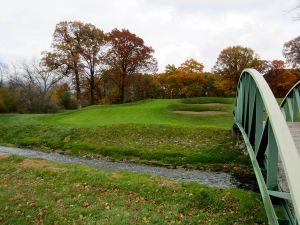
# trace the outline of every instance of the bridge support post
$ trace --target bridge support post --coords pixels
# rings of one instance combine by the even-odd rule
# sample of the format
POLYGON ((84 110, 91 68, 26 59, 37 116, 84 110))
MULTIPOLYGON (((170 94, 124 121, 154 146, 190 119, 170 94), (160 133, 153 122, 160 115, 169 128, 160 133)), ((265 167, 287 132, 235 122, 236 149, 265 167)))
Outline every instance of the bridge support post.
POLYGON ((278 149, 274 135, 272 128, 269 122, 268 127, 268 150, 267 155, 268 153, 267 164, 267 175, 266 182, 268 190, 277 190, 278 188, 277 174, 278 164, 278 149))
POLYGON ((263 102, 261 97, 258 91, 256 92, 255 107, 255 127, 255 146, 254 150, 256 154, 257 153, 260 142, 260 139, 262 135, 263 129, 263 102))

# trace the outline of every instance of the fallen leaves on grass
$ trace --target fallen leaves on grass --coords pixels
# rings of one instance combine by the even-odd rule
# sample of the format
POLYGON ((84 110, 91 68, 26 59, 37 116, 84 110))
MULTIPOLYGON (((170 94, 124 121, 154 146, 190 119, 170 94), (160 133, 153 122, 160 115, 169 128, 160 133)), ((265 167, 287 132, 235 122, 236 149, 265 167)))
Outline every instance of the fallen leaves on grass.
POLYGON ((154 183, 159 185, 161 186, 173 188, 181 188, 182 186, 180 182, 168 180, 162 180, 156 177, 151 177, 151 179, 154 183))
POLYGON ((84 202, 82 206, 85 208, 89 207, 89 203, 88 202, 84 202))
POLYGON ((181 183, 170 181, 161 181, 157 183, 159 184, 159 185, 172 188, 179 188, 183 186, 180 184, 181 183))
POLYGON ((119 179, 123 177, 123 175, 121 173, 117 172, 111 172, 110 177, 111 178, 115 179, 119 179))
POLYGON ((10 156, 9 155, 9 154, 4 153, 0 153, 0 160, 4 159, 10 156))
POLYGON ((17 201, 23 198, 25 196, 21 193, 15 193, 17 194, 13 196, 10 200, 15 201, 17 201))
POLYGON ((20 164, 22 167, 27 168, 37 168, 46 169, 46 170, 58 172, 65 171, 65 169, 63 168, 57 167, 44 160, 28 159, 24 159, 20 164))
POLYGON ((64 207, 64 200, 62 199, 61 199, 57 200, 57 202, 58 206, 63 207, 64 207))
POLYGON ((70 142, 71 138, 71 136, 69 135, 65 137, 63 141, 66 142, 70 142))

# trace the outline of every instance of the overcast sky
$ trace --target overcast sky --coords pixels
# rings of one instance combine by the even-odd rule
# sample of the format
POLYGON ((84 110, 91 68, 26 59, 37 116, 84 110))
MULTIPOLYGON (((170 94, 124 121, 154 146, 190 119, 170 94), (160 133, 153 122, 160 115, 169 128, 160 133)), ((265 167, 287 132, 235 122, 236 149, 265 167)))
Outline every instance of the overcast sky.
POLYGON ((269 60, 274 59, 283 59, 282 50, 284 43, 300 35, 300 21, 296 22, 293 19, 298 11, 288 12, 297 5, 298 0, 47 0, 1 0, 0 5, 0 61, 8 63, 14 61, 40 57, 42 51, 50 48, 55 24, 61 21, 70 21, 77 20, 94 24, 107 33, 114 28, 126 28, 144 39, 146 44, 151 46, 155 49, 155 54, 161 72, 168 63, 178 65, 188 58, 194 58, 205 65, 205 70, 209 71, 215 63, 220 51, 226 47, 234 45, 240 45, 252 48, 261 58, 269 60))

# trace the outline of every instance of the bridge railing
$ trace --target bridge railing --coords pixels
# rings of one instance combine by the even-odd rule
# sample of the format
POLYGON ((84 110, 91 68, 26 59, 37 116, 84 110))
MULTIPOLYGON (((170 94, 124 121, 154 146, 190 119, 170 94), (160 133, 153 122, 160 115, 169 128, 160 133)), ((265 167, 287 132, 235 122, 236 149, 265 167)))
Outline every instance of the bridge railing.
POLYGON ((284 117, 276 100, 269 86, 261 74, 257 71, 253 69, 245 69, 242 73, 238 84, 236 101, 234 122, 236 127, 240 130, 246 145, 253 167, 256 176, 269 223, 273 225, 282 224, 287 224, 296 225, 300 219, 300 158, 284 117), (278 177, 278 159, 280 155, 282 163, 282 169, 285 173, 289 192, 283 192, 280 187, 278 177), (282 218, 277 214, 283 214, 282 218))
POLYGON ((280 108, 285 119, 290 122, 295 122, 299 120, 298 117, 298 116, 300 112, 300 98, 299 91, 300 81, 298 81, 289 91, 286 95, 282 101, 280 105, 280 108))

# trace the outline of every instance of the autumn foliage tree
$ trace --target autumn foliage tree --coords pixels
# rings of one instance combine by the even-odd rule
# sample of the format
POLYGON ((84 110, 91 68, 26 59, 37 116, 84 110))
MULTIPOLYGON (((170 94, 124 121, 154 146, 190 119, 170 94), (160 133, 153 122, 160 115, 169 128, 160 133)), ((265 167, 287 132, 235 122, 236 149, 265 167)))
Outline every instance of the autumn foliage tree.
POLYGON ((204 86, 206 85, 207 81, 204 75, 202 74, 195 74, 187 72, 182 72, 178 71, 171 75, 161 75, 162 84, 164 84, 165 89, 164 87, 165 93, 167 98, 180 98, 195 97, 204 96, 204 86))
POLYGON ((74 22, 61 22, 57 24, 54 32, 52 46, 52 51, 44 52, 43 62, 51 69, 60 69, 67 75, 72 75, 75 84, 77 96, 77 100, 80 105, 81 101, 81 95, 83 83, 83 78, 88 82, 87 88, 89 91, 89 98, 90 104, 95 104, 95 90, 97 87, 96 80, 96 76, 101 76, 103 64, 102 62, 103 52, 102 48, 105 44, 105 35, 103 31, 91 24, 76 21, 74 22))
POLYGON ((294 70, 290 69, 287 69, 285 66, 284 61, 280 60, 275 60, 271 61, 266 61, 265 64, 265 68, 264 77, 268 83, 273 93, 276 97, 284 97, 285 95, 292 86, 296 83, 298 79, 297 75, 294 70))
POLYGON ((199 73, 203 72, 204 66, 204 65, 193 59, 189 59, 187 60, 181 64, 179 68, 177 68, 181 71, 187 72, 190 73, 199 73))
POLYGON ((232 46, 234 47, 229 47, 222 50, 218 57, 216 64, 213 68, 213 72, 214 72, 220 75, 218 80, 216 84, 216 88, 223 91, 227 95, 234 95, 236 91, 236 87, 241 73, 245 68, 253 68, 260 69, 261 63, 257 54, 255 54, 253 50, 249 48, 240 46, 232 46))
POLYGON ((300 36, 299 36, 294 39, 289 41, 284 44, 283 55, 285 56, 287 63, 293 67, 293 68, 300 69, 300 36))
POLYGON ((286 64, 280 60, 269 61, 265 60, 260 60, 258 56, 252 49, 240 46, 234 46, 223 49, 219 55, 212 72, 205 72, 203 64, 194 59, 188 59, 182 63, 178 67, 173 64, 166 65, 164 73, 157 74, 157 62, 153 55, 155 50, 145 44, 143 39, 126 29, 115 29, 106 34, 100 29, 92 24, 75 21, 62 21, 56 25, 50 50, 42 53, 42 59, 35 62, 12 66, 7 66, 0 62, 0 112, 52 112, 62 109, 71 109, 83 105, 121 103, 149 98, 181 98, 207 96, 234 96, 241 72, 246 68, 254 68, 259 70, 265 77, 276 97, 283 97, 289 89, 300 77, 300 36, 285 43, 283 53, 286 59, 286 64))
POLYGON ((166 64, 165 70, 165 74, 170 74, 174 73, 177 69, 175 65, 173 64, 168 64, 167 66, 166 64))
POLYGON ((16 111, 16 99, 15 95, 14 90, 11 89, 2 85, 0 88, 0 113, 7 113, 16 111))
POLYGON ((126 29, 119 30, 114 28, 108 35, 107 51, 104 57, 104 59, 112 75, 119 90, 119 103, 125 103, 125 92, 126 80, 129 76, 140 73, 151 72, 155 72, 157 69, 157 62, 153 56, 154 50, 150 47, 145 45, 143 39, 132 33, 126 29))
POLYGON ((165 98, 181 98, 190 97, 209 96, 213 96, 213 85, 214 75, 210 73, 204 72, 203 73, 204 65, 193 59, 188 59, 179 66, 178 68, 173 65, 167 65, 165 69, 165 73, 159 75, 159 79, 161 90, 161 95, 165 98))
POLYGON ((103 31, 91 24, 81 24, 80 28, 77 35, 81 41, 78 46, 78 50, 81 60, 83 67, 83 75, 88 82, 88 87, 90 94, 90 104, 94 104, 96 103, 95 99, 97 98, 96 92, 97 86, 97 81, 101 80, 96 78, 101 77, 103 68, 103 57, 104 53, 103 49, 105 44, 105 35, 103 31))
POLYGON ((77 106, 76 101, 76 100, 72 94, 72 93, 68 84, 67 83, 63 83, 59 85, 54 89, 52 96, 52 98, 56 101, 59 106, 65 109, 76 109, 77 106))
POLYGON ((51 46, 51 51, 47 51, 43 52, 43 57, 42 62, 51 70, 59 70, 63 74, 67 76, 71 75, 73 79, 75 85, 76 93, 76 97, 79 105, 81 105, 81 79, 82 75, 83 65, 80 58, 79 47, 80 42, 81 44, 81 38, 79 34, 80 28, 84 25, 80 22, 70 22, 62 21, 56 25, 51 46))

